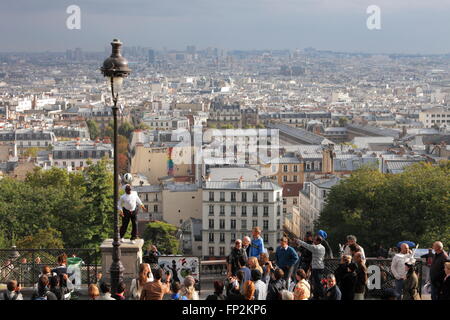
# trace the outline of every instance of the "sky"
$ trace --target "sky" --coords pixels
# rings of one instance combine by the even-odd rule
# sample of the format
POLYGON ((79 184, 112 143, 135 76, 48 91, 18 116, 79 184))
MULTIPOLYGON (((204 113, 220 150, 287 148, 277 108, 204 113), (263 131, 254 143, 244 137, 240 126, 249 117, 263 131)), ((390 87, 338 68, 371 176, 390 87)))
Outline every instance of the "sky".
POLYGON ((103 51, 113 38, 118 38, 127 46, 151 47, 157 50, 164 48, 173 49, 185 49, 187 45, 194 45, 198 48, 215 47, 226 50, 279 49, 291 49, 311 47, 322 50, 379 53, 418 53, 429 54, 450 53, 450 0, 157 0, 1 0, 0 5, 0 52, 21 51, 62 51, 79 47, 87 51, 103 51), (381 30, 368 30, 366 22, 370 15, 366 11, 371 4, 380 7, 381 30), (70 15, 66 11, 71 4, 80 7, 80 29, 67 29, 66 22, 70 15))

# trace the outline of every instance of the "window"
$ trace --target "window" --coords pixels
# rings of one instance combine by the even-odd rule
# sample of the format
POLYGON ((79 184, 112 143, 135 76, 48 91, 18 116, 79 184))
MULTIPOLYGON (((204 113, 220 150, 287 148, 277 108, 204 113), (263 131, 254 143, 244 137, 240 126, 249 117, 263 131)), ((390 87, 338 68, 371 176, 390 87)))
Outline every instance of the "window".
POLYGON ((258 206, 253 206, 252 211, 252 216, 258 216, 258 206))
POLYGON ((219 241, 222 243, 226 242, 225 241, 225 233, 220 233, 220 235, 219 239, 220 237, 219 241))
POLYGON ((293 182, 297 182, 297 178, 298 178, 295 174, 293 177, 293 182))
POLYGON ((279 206, 277 206, 277 216, 280 216, 281 211, 281 207, 279 206))
POLYGON ((252 197, 252 201, 254 202, 258 202, 258 193, 257 192, 253 192, 252 197))
POLYGON ((263 216, 268 216, 269 212, 269 207, 268 206, 264 206, 263 209, 263 216))
POLYGON ((263 195, 263 202, 268 202, 269 200, 269 196, 268 192, 264 192, 263 195))
POLYGON ((288 172, 288 165, 284 165, 283 168, 283 172, 288 172))
POLYGON ((263 234, 263 237, 264 243, 268 243, 269 240, 268 235, 269 234, 263 234))
POLYGON ((281 229, 280 228, 280 221, 281 220, 277 219, 277 230, 281 229))
POLYGON ((231 207, 231 216, 236 216, 236 207, 237 206, 233 205, 231 207))
POLYGON ((214 219, 209 219, 209 229, 214 229, 214 219))
POLYGON ((263 220, 263 230, 268 230, 269 225, 269 221, 267 220, 263 220))
POLYGON ((221 202, 225 201, 225 192, 220 192, 220 201, 223 201, 221 202))
POLYGON ((158 205, 154 205, 154 212, 158 212, 158 205))
POLYGON ((220 256, 225 256, 225 247, 219 247, 220 256))
POLYGON ((214 205, 209 205, 209 215, 214 215, 214 205))
POLYGON ((307 171, 311 170, 311 162, 306 162, 306 170, 309 170, 307 171))
POLYGON ((209 201, 214 201, 214 192, 209 192, 209 201))
POLYGON ((209 242, 212 243, 214 242, 214 233, 209 233, 209 242))
POLYGON ((225 206, 224 205, 220 205, 220 215, 225 215, 225 206))
POLYGON ((235 230, 236 228, 236 221, 235 219, 231 219, 230 222, 230 229, 235 230))
POLYGON ((219 225, 220 229, 225 229, 225 220, 224 219, 220 219, 219 221, 219 225))
POLYGON ((287 203, 287 199, 285 198, 283 198, 283 205, 286 205, 287 203))
POLYGON ((80 161, 80 167, 83 167, 83 161, 80 161))
POLYGON ((231 201, 234 202, 236 201, 236 192, 231 192, 231 201))
POLYGON ((241 194, 241 198, 242 202, 247 202, 247 194, 248 193, 244 192, 241 194))
POLYGON ((236 238, 236 233, 232 233, 230 234, 231 236, 231 242, 235 242, 236 238))
POLYGON ((247 207, 245 206, 244 205, 241 209, 241 214, 243 217, 247 216, 247 207))
POLYGON ((283 176, 283 182, 288 182, 288 177, 287 176, 283 176))
POLYGON ((258 226, 258 220, 252 220, 252 228, 254 228, 258 226))
POLYGON ((209 256, 214 256, 214 247, 209 247, 209 256))
POLYGON ((298 165, 294 165, 293 168, 293 172, 298 172, 298 165))
POLYGON ((242 230, 246 230, 247 228, 247 220, 241 220, 241 228, 242 230))
POLYGON ((297 197, 293 199, 293 205, 298 205, 298 198, 297 197))
POLYGON ((287 208, 283 208, 283 214, 286 214, 287 210, 287 208))

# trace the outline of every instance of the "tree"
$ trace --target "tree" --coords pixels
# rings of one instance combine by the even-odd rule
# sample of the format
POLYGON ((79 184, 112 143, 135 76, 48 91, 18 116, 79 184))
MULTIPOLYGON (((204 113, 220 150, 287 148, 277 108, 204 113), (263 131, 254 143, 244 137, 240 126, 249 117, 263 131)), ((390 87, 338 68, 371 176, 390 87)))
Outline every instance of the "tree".
POLYGON ((344 117, 340 117, 338 121, 339 125, 339 127, 344 127, 346 126, 348 122, 348 118, 344 117))
POLYGON ((135 129, 133 125, 129 122, 124 122, 119 126, 118 130, 118 134, 119 134, 126 137, 128 139, 130 139, 133 131, 135 129))
POLYGON ((38 151, 39 153, 39 148, 35 147, 30 147, 32 148, 27 148, 23 153, 24 156, 29 157, 33 157, 33 158, 37 157, 38 151))
POLYGON ((411 240, 427 248, 436 240, 440 240, 447 244, 450 240, 450 172, 448 162, 437 165, 421 163, 408 167, 403 173, 395 174, 384 174, 369 168, 363 168, 353 173, 350 178, 344 180, 332 188, 327 198, 327 202, 321 214, 316 227, 327 231, 330 236, 330 243, 334 247, 343 242, 347 234, 355 234, 362 245, 370 247, 376 244, 381 244, 386 247, 393 247, 398 241, 411 240))
POLYGON ((158 250, 165 254, 175 254, 179 253, 179 242, 175 235, 177 231, 177 227, 173 225, 160 221, 157 221, 148 223, 144 231, 143 237, 145 241, 155 245, 158 247, 158 250))
POLYGON ((86 121, 88 128, 90 136, 91 139, 94 140, 98 137, 99 137, 100 131, 98 124, 94 120, 90 119, 86 121))
POLYGON ((61 232, 53 228, 48 228, 40 230, 35 234, 30 235, 23 238, 17 241, 16 244, 17 248, 49 249, 58 248, 64 248, 64 244, 62 240, 62 236, 61 232))
POLYGON ((121 135, 118 135, 118 154, 125 154, 125 156, 128 152, 128 140, 125 136, 121 135))

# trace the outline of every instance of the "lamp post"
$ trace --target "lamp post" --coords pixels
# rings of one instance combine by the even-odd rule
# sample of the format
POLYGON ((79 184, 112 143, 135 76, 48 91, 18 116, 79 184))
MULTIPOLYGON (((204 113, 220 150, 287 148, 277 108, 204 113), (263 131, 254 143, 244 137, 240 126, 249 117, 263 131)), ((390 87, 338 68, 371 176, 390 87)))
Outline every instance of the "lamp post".
POLYGON ((119 282, 123 279, 123 274, 124 268, 120 259, 121 255, 120 249, 118 220, 119 220, 117 207, 118 201, 119 186, 118 175, 118 166, 117 143, 118 129, 117 118, 118 110, 117 103, 121 86, 122 88, 123 78, 128 76, 131 71, 128 66, 127 60, 121 56, 120 49, 122 44, 119 40, 115 39, 111 42, 112 48, 112 53, 110 57, 105 60, 101 69, 102 74, 107 77, 111 88, 112 99, 114 104, 112 108, 113 114, 114 132, 113 136, 114 158, 114 206, 113 210, 114 216, 114 233, 113 240, 112 263, 110 268, 110 272, 112 293, 116 293, 119 282))

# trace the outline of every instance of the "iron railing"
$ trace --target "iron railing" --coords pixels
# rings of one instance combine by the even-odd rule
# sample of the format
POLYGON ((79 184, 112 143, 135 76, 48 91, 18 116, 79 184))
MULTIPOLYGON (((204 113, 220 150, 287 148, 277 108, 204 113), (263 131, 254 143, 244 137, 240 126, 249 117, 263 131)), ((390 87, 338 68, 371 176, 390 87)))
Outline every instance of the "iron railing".
POLYGON ((58 266, 57 259, 61 254, 65 254, 69 257, 80 257, 82 261, 79 266, 79 273, 81 284, 90 284, 96 282, 98 270, 99 252, 94 249, 63 248, 65 249, 0 249, 0 283, 6 283, 10 280, 17 280, 22 287, 34 286, 36 284, 44 266, 48 266, 52 269, 58 266))

